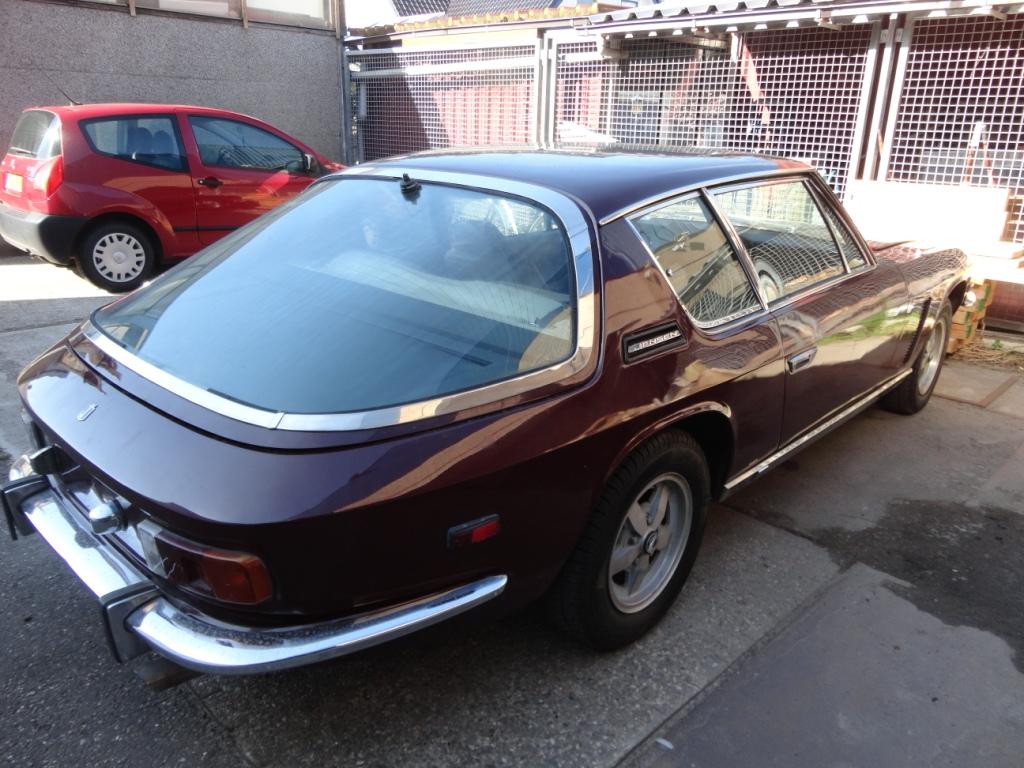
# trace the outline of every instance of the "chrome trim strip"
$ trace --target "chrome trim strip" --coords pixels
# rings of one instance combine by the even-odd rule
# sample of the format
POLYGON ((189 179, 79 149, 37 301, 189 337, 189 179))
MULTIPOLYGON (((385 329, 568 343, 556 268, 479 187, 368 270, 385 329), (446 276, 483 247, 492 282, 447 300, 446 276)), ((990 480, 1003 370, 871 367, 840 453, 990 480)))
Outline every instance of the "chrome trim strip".
POLYGON ((500 595, 508 582, 505 575, 492 576, 400 604, 334 620, 286 628, 253 628, 223 623, 193 610, 176 607, 158 593, 152 581, 107 541, 91 532, 85 518, 53 490, 41 492, 22 503, 22 511, 40 534, 100 602, 118 660, 126 661, 147 649, 141 641, 180 665, 203 672, 244 674, 292 668, 360 650, 416 631, 464 612, 500 595))
POLYGON ((635 224, 635 219, 664 207, 690 199, 697 199, 708 207, 717 225, 721 228, 749 282, 751 278, 748 270, 732 242, 729 231, 717 219, 717 213, 699 189, 661 202, 640 210, 626 217, 626 223, 636 239, 648 256, 668 291, 676 300, 687 320, 692 326, 709 333, 719 333, 742 320, 749 320, 752 316, 766 313, 766 306, 754 282, 754 292, 761 304, 739 312, 733 313, 713 322, 698 321, 691 313, 674 288, 665 269, 635 224))
POLYGON ((145 361, 119 344, 100 330, 91 319, 83 325, 83 333, 92 343, 121 365, 182 398, 232 419, 264 428, 293 431, 350 431, 385 427, 484 406, 565 379, 587 368, 594 356, 599 328, 599 310, 595 287, 595 256, 591 244, 591 226, 582 207, 564 194, 540 186, 493 177, 419 169, 412 161, 398 165, 361 165, 319 180, 314 184, 331 183, 350 177, 400 179, 405 172, 422 181, 458 186, 521 198, 545 206, 560 220, 569 241, 576 284, 576 338, 573 352, 569 358, 551 366, 471 390, 451 394, 426 401, 356 412, 306 414, 277 412, 244 404, 207 391, 145 361))
POLYGON ((747 482, 766 472, 795 452, 801 449, 866 408, 912 373, 912 369, 906 369, 871 390, 866 394, 855 399, 836 414, 813 429, 792 441, 758 464, 734 477, 725 483, 723 498, 747 482))
POLYGON ((358 651, 402 636, 453 617, 500 595, 507 584, 507 577, 499 574, 400 605, 318 624, 287 628, 255 629, 214 621, 196 612, 179 609, 164 598, 153 600, 131 614, 127 620, 128 626, 146 640, 156 651, 180 665, 199 672, 225 674, 247 674, 282 670, 313 663, 358 651))
POLYGON ((45 491, 25 501, 21 508, 36 530, 58 554, 98 600, 104 604, 134 589, 151 587, 151 583, 138 569, 112 547, 93 534, 85 518, 69 505, 62 502, 54 491, 45 491))
POLYGON ((765 179, 770 179, 780 176, 803 176, 817 174, 816 170, 811 167, 796 167, 771 171, 737 174, 733 176, 725 176, 719 179, 707 180, 683 186, 646 198, 641 201, 623 207, 599 220, 599 225, 604 226, 616 220, 655 205, 661 201, 704 189, 717 188, 721 185, 725 185, 747 181, 754 182, 765 179))

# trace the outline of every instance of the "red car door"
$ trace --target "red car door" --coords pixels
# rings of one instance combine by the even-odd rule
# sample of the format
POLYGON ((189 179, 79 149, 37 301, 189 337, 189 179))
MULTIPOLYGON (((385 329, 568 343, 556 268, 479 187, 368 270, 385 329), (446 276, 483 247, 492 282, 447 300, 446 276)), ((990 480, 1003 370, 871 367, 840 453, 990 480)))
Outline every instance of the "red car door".
POLYGON ((314 180, 305 170, 305 153, 302 149, 279 135, 259 126, 239 119, 203 114, 184 113, 180 115, 182 132, 186 137, 192 168, 192 179, 195 191, 197 225, 200 241, 206 245, 251 221, 302 191, 314 180))

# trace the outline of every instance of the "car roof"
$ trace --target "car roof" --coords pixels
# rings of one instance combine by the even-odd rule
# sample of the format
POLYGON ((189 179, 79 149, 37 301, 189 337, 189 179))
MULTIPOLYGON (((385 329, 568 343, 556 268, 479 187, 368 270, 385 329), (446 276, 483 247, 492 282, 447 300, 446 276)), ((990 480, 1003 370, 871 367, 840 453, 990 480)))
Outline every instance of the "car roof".
POLYGON ((130 115, 152 113, 169 113, 181 111, 200 113, 240 116, 255 120, 259 119, 244 114, 223 109, 176 104, 140 103, 95 103, 91 104, 64 105, 60 106, 38 106, 29 108, 23 111, 43 110, 51 112, 62 117, 74 117, 78 119, 117 115, 130 115))
POLYGON ((720 153, 690 154, 664 154, 575 150, 505 149, 479 149, 471 151, 418 153, 370 163, 366 165, 399 167, 413 174, 415 168, 502 178, 546 187, 571 195, 587 206, 599 222, 646 201, 669 195, 676 191, 732 180, 790 170, 797 172, 811 170, 806 164, 792 160, 762 156, 720 153))

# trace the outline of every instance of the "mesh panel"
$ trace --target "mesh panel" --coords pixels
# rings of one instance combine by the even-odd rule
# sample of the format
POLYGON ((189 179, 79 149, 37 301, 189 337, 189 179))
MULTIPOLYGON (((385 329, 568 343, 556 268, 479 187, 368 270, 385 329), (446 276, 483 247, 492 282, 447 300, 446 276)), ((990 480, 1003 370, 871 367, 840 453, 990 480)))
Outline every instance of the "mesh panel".
POLYGON ((505 145, 526 144, 533 139, 535 69, 535 49, 532 45, 452 51, 385 52, 351 56, 359 71, 352 71, 353 111, 357 118, 357 151, 362 161, 424 149, 484 145, 505 145))
POLYGON ((838 192, 843 192, 855 135, 871 29, 867 25, 849 30, 785 30, 745 33, 736 58, 724 47, 686 45, 662 39, 628 40, 623 43, 624 58, 582 62, 580 55, 597 51, 594 43, 572 43, 559 46, 555 128, 558 143, 573 146, 609 146, 615 144, 658 150, 727 150, 795 157, 815 165, 838 192))
POLYGON ((1024 149, 1020 146, 1024 125, 1024 17, 1016 16, 1006 20, 967 18, 920 20, 914 26, 892 142, 888 174, 890 180, 1010 187, 1012 198, 1005 238, 1024 243, 1024 149))

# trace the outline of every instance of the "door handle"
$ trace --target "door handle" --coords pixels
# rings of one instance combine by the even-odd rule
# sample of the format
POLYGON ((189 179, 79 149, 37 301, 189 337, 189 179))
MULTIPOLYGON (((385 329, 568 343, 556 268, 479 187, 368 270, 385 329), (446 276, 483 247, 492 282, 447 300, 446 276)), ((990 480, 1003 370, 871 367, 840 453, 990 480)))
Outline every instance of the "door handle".
POLYGON ((811 348, 787 358, 786 362, 788 371, 794 373, 810 365, 813 361, 817 353, 817 347, 811 347, 811 348))
POLYGON ((211 188, 216 188, 222 185, 223 183, 219 178, 211 176, 207 177, 196 180, 199 185, 211 188))

